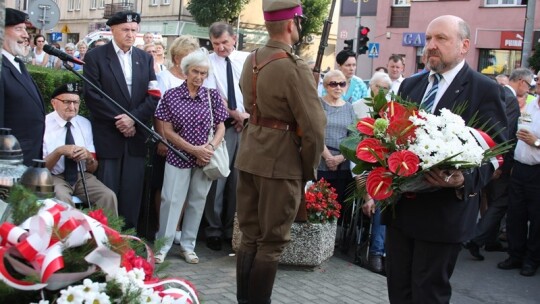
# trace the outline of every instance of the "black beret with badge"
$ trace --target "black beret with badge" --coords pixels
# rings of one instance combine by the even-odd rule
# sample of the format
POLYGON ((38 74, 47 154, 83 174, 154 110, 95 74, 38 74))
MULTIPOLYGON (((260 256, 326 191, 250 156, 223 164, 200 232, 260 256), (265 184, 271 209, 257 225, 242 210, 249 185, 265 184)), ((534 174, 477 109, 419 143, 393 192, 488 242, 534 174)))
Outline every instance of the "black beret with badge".
POLYGON ((123 12, 118 12, 111 17, 110 17, 106 23, 107 26, 111 26, 126 23, 136 22, 137 24, 140 23, 141 19, 139 14, 135 12, 131 11, 121 11, 123 12))
POLYGON ((82 88, 81 84, 77 82, 72 82, 74 83, 67 83, 62 85, 55 89, 50 98, 54 98, 62 94, 74 94, 81 95, 82 93, 82 88))
POLYGON ((25 13, 21 11, 10 8, 6 8, 5 11, 5 26, 13 26, 18 24, 25 23, 28 19, 28 15, 25 13))

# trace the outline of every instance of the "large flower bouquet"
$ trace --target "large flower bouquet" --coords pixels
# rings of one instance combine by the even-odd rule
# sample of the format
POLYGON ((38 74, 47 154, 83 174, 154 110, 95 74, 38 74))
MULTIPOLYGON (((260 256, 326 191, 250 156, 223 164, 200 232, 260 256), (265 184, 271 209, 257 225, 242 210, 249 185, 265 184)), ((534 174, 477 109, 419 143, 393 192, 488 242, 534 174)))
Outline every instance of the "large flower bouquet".
MULTIPOLYGON (((359 175, 360 195, 366 193, 378 202, 383 208, 397 200, 402 193, 407 192, 433 191, 438 190, 424 180, 423 174, 432 168, 445 169, 470 169, 491 163, 497 168, 502 161, 501 154, 509 150, 511 146, 506 143, 497 145, 487 133, 468 126, 460 116, 447 109, 442 109, 439 116, 427 113, 415 104, 407 102, 393 95, 391 101, 387 101, 383 92, 370 99, 368 105, 373 109, 370 116, 359 120, 351 135, 341 143, 341 150, 345 157, 356 164, 353 172, 359 175)), ((455 112, 463 111, 467 105, 463 105, 454 110, 455 112)))
POLYGON ((9 201, 13 211, 12 222, 0 223, 0 294, 5 302, 15 299, 17 303, 90 303, 94 304, 113 303, 198 303, 197 295, 191 283, 178 278, 162 279, 156 276, 153 252, 146 243, 134 236, 118 232, 123 224, 121 219, 106 216, 102 209, 83 212, 64 203, 51 199, 39 200, 20 185, 11 190, 9 201))
POLYGON ((339 218, 340 216, 341 205, 337 201, 337 194, 334 188, 323 178, 317 181, 317 182, 306 184, 305 198, 308 217, 308 221, 312 223, 320 223, 333 222, 339 218))

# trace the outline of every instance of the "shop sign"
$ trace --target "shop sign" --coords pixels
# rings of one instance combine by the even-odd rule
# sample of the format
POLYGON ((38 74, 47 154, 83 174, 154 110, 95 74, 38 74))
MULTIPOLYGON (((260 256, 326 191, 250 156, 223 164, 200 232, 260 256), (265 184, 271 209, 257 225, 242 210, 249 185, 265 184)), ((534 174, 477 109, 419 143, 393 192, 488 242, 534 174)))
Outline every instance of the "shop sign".
POLYGON ((522 31, 501 31, 500 49, 521 50, 523 45, 523 40, 524 40, 522 31))
POLYGON ((425 44, 425 33, 423 32, 420 32, 416 33, 403 33, 402 40, 402 46, 424 46, 425 44))

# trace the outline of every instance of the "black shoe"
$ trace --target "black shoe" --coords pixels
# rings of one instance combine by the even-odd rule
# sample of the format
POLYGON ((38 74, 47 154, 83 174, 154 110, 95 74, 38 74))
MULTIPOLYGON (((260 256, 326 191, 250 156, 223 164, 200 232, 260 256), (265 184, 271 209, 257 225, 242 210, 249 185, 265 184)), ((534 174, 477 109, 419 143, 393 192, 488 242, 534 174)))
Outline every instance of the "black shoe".
POLYGON ((497 266, 500 269, 506 270, 522 268, 522 261, 512 257, 510 257, 508 258, 502 262, 498 263, 497 266))
POLYGON ((206 246, 211 249, 217 251, 221 250, 222 248, 222 239, 219 237, 208 237, 206 240, 206 246))
POLYGON ((490 243, 485 245, 484 248, 485 251, 490 252, 507 252, 507 248, 499 242, 493 242, 495 243, 490 243))
POLYGON ((478 245, 472 241, 470 241, 462 244, 465 249, 468 249, 471 255, 476 259, 480 261, 482 261, 484 260, 484 256, 479 252, 480 249, 478 245))
POLYGON ((382 256, 378 255, 370 255, 368 259, 368 269, 376 273, 382 273, 384 269, 383 265, 382 256))
POLYGON ((538 267, 527 263, 524 263, 521 269, 520 274, 523 276, 534 276, 536 272, 538 267))

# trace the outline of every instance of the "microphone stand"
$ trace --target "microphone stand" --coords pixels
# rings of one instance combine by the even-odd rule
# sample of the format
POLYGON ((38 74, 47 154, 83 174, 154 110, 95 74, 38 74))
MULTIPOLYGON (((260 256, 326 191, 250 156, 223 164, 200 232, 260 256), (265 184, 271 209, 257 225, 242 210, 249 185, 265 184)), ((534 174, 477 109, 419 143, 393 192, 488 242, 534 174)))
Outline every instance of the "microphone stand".
POLYGON ((84 76, 76 71, 69 65, 67 61, 63 61, 63 66, 74 74, 79 78, 89 85, 97 91, 105 98, 110 102, 133 120, 138 126, 142 128, 151 135, 153 141, 155 142, 159 141, 165 145, 179 157, 184 161, 188 162, 189 161, 186 156, 166 141, 156 132, 148 127, 127 110, 119 104, 88 79, 84 76))

